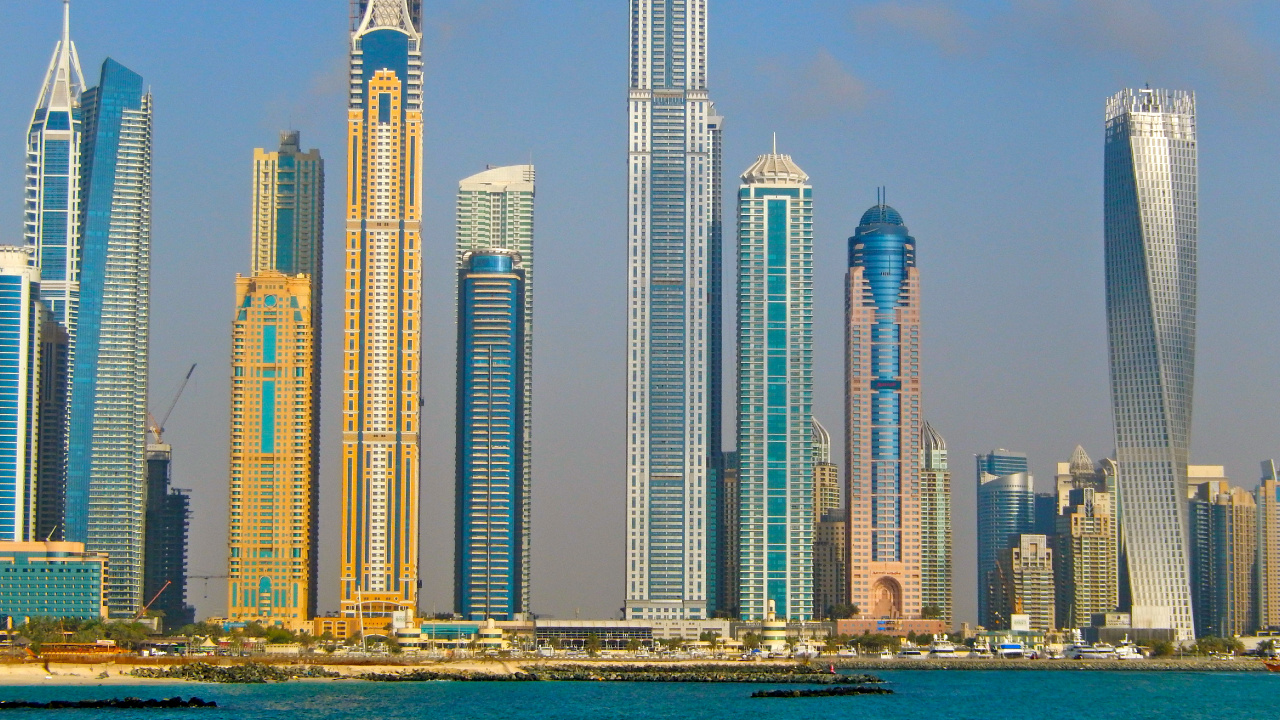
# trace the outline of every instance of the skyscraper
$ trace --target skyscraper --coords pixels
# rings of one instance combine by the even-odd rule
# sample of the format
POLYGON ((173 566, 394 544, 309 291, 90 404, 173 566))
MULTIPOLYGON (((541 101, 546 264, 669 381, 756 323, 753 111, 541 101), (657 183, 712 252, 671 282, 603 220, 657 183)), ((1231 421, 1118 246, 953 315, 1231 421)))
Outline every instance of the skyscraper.
POLYGON ((522 259, 517 250, 499 248, 465 252, 459 280, 456 452, 455 611, 472 620, 513 620, 527 610, 523 551, 527 546, 523 433, 525 391, 524 350, 525 310, 522 259))
POLYGON ((0 245, 0 542, 24 542, 44 539, 34 537, 36 514, 38 463, 41 362, 41 334, 46 311, 39 298, 40 284, 34 258, 25 248, 0 245))
POLYGON ((1192 486, 1189 507, 1190 582, 1197 636, 1211 635, 1225 637, 1247 634, 1258 627, 1254 604, 1259 590, 1256 573, 1258 554, 1258 510, 1253 493, 1221 481, 1209 481, 1192 486))
POLYGON ((1020 534, 1012 537, 1008 547, 1001 550, 997 563, 999 583, 995 586, 990 607, 991 618, 986 627, 993 629, 1011 629, 1013 614, 1028 615, 1031 630, 1045 632, 1055 628, 1055 596, 1053 554, 1046 536, 1039 534, 1020 534))
POLYGON ((521 594, 516 603, 522 613, 529 608, 530 568, 530 527, 533 445, 533 332, 534 214, 536 173, 533 164, 493 167, 460 181, 457 202, 457 271, 464 270, 463 258, 467 252, 494 249, 506 249, 518 252, 523 276, 522 288, 523 304, 521 311, 523 353, 522 360, 522 405, 519 493, 519 551, 515 557, 519 560, 517 584, 521 594))
POLYGON ((949 470, 946 440, 926 421, 924 425, 922 458, 920 471, 921 545, 921 577, 922 611, 946 621, 949 627, 952 618, 952 546, 950 485, 951 475, 949 470))
POLYGON ((230 565, 228 575, 228 616, 233 619, 298 629, 316 614, 319 528, 319 442, 324 163, 318 150, 302 151, 299 131, 284 131, 277 151, 255 149, 253 163, 251 277, 236 277, 237 305, 233 325, 230 565))
POLYGON ((66 486, 67 446, 67 413, 69 357, 69 336, 64 326, 57 322, 46 309, 41 335, 40 422, 39 439, 36 520, 35 539, 42 541, 60 541, 63 536, 66 486))
POLYGON ((712 426, 710 397, 716 370, 711 368, 710 311, 712 237, 718 200, 714 196, 719 119, 708 97, 706 80, 707 0, 632 0, 630 84, 628 107, 628 221, 627 522, 628 526, 625 615, 637 619, 707 617, 715 598, 715 489, 708 484, 712 426))
POLYGON ((351 37, 344 312, 343 441, 343 532, 340 579, 341 612, 379 625, 389 623, 392 612, 416 613, 418 587, 419 441, 420 424, 421 218, 423 139, 420 4, 404 0, 353 0, 353 10, 363 11, 354 22, 351 37))
POLYGON ((1115 525, 1111 493, 1087 486, 1067 490, 1065 510, 1057 517, 1057 536, 1053 544, 1055 550, 1058 626, 1064 628, 1081 628, 1089 626, 1093 615, 1116 610, 1118 605, 1117 556, 1115 525))
POLYGON ((740 613, 743 620, 764 620, 771 600, 778 618, 811 620, 813 611, 813 569, 814 511, 812 434, 813 361, 812 357, 813 273, 812 189, 805 174, 789 155, 779 154, 775 151, 762 156, 743 174, 739 194, 738 235, 738 452, 740 456, 740 613))
POLYGON ((317 537, 316 485, 311 405, 319 394, 313 389, 315 354, 312 320, 310 277, 264 270, 251 277, 236 276, 236 314, 232 324, 231 456, 228 593, 228 619, 299 630, 315 614, 317 537))
POLYGON ((67 396, 69 379, 71 339, 78 313, 81 209, 80 205, 83 128, 81 113, 81 97, 85 84, 76 49, 69 34, 69 3, 64 0, 62 36, 57 44, 38 97, 28 133, 24 219, 24 243, 35 255, 40 275, 42 300, 50 311, 49 326, 42 334, 47 346, 42 358, 39 471, 37 483, 37 539, 62 539, 65 504, 67 457, 67 396))
POLYGON ((831 441, 830 434, 816 418, 812 421, 813 465, 814 516, 819 522, 826 513, 840 510, 842 506, 839 485, 838 468, 831 460, 831 441))
POLYGON ((1257 571, 1258 595, 1256 603, 1257 611, 1257 624, 1260 629, 1280 629, 1280 479, 1274 459, 1262 462, 1262 478, 1256 493, 1257 517, 1257 571))
POLYGON ((864 213, 854 235, 848 239, 848 270, 846 280, 846 451, 850 597, 865 616, 876 618, 920 618, 922 613, 920 474, 922 442, 919 364, 920 334, 920 294, 915 242, 898 212, 881 200, 864 213))
POLYGON ((302 151, 299 130, 281 131, 279 149, 274 151, 258 148, 254 150, 252 222, 252 274, 273 270, 288 275, 306 274, 311 280, 313 297, 312 312, 316 314, 314 326, 319 332, 320 310, 319 299, 322 295, 323 253, 324 162, 318 150, 302 151))
POLYGON ((999 627, 1000 620, 993 614, 992 599, 996 593, 1002 592, 1003 581, 997 561, 1018 535, 1032 533, 1035 523, 1035 498, 1032 476, 1028 474, 1028 464, 1025 454, 1000 449, 976 456, 977 473, 978 623, 988 627, 999 627))
POLYGON ((145 601, 150 603, 149 610, 163 613, 163 626, 166 631, 173 631, 194 621, 195 608, 187 604, 186 595, 190 501, 189 491, 172 487, 171 477, 173 453, 170 444, 158 442, 147 446, 147 501, 145 521, 144 594, 145 601))
POLYGON ((1173 628, 1179 643, 1193 640, 1193 621, 1188 574, 1186 470, 1191 428, 1195 346, 1198 209, 1195 98, 1192 92, 1144 89, 1122 91, 1108 99, 1106 107, 1104 205, 1106 292, 1112 402, 1118 469, 1117 484, 1124 515, 1124 532, 1134 627, 1173 628))
POLYGON ((152 100, 140 76, 109 58, 103 63, 99 85, 84 92, 79 278, 80 302, 72 336, 65 539, 86 544, 86 550, 110 555, 106 600, 111 617, 133 617, 142 603, 149 328, 152 100))

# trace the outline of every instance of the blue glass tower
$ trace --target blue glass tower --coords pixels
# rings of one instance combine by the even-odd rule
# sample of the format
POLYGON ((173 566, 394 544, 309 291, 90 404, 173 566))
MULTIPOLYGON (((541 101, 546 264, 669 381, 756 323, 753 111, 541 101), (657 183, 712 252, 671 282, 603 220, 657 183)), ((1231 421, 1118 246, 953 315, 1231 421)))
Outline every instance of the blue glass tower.
POLYGON ((923 451, 919 364, 920 340, 919 277, 916 265, 916 243, 896 210, 881 201, 866 211, 848 244, 846 352, 846 440, 850 600, 867 616, 878 618, 920 618, 923 609, 920 474, 923 451))
POLYGON ((1000 556, 1019 535, 1033 533, 1035 528, 1035 496, 1032 477, 1028 472, 1028 462, 1025 454, 1001 449, 976 456, 977 502, 978 588, 978 623, 993 629, 1000 621, 994 613, 994 600, 1002 583, 999 573, 998 561, 1000 556))
POLYGON ((518 251, 491 249, 465 253, 459 275, 456 472, 455 595, 457 611, 470 620, 514 620, 523 608, 524 497, 523 466, 524 340, 524 273, 518 251))
POLYGON ((38 275, 31 256, 24 248, 0 247, 0 541, 19 542, 35 540, 34 529, 36 514, 39 432, 39 395, 41 332, 45 311, 39 299, 38 275))
POLYGON ((24 243, 33 254, 40 274, 40 297, 51 313, 44 341, 48 344, 42 360, 39 469, 38 480, 37 537, 62 538, 66 478, 67 400, 72 344, 78 310, 79 290, 81 161, 83 134, 81 111, 81 96, 85 85, 75 45, 69 39, 69 3, 64 0, 62 35, 56 47, 35 106, 27 137, 24 243))
POLYGON ((105 599, 112 617, 134 617, 141 603, 146 481, 146 456, 151 178, 151 99, 140 76, 109 58, 102 65, 100 84, 83 94, 84 138, 81 193, 80 307, 73 352, 70 397, 65 539, 86 544, 87 551, 107 553, 111 559, 105 599))

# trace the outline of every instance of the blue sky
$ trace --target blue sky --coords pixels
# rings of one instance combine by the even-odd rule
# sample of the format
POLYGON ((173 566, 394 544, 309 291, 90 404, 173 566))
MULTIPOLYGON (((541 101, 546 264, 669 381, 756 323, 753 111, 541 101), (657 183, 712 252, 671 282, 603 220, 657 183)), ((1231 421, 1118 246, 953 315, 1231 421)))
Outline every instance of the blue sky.
MULTIPOLYGON (((809 174, 815 188, 816 414, 840 441, 844 243, 881 184, 918 241, 924 309, 924 388, 927 416, 949 442, 953 472, 957 620, 973 619, 973 454, 997 447, 1025 450, 1042 489, 1078 442, 1096 459, 1111 452, 1102 267, 1102 118, 1105 97, 1128 85, 1196 90, 1200 146, 1200 308, 1192 462, 1225 465, 1232 479, 1254 487, 1260 460, 1280 454, 1277 193, 1280 4, 1242 0, 1017 0, 980 2, 711 0, 710 87, 727 124, 726 170, 732 178, 769 147, 771 133, 809 174)), ((426 313, 424 356, 423 608, 446 611, 451 603, 453 411, 453 210, 456 181, 490 165, 533 161, 538 167, 533 610, 546 615, 596 617, 615 614, 622 601, 625 107, 628 5, 624 0, 440 0, 427 2, 426 313)), ((175 483, 193 490, 192 575, 225 574, 229 337, 235 273, 248 271, 250 167, 253 147, 275 147, 278 130, 293 127, 328 159, 328 306, 339 301, 347 8, 345 0, 222 0, 218 2, 74 0, 71 26, 90 85, 107 54, 143 75, 155 94, 152 407, 164 409, 191 362, 200 366, 165 435, 175 448, 175 483)), ((26 125, 60 27, 59 1, 5 2, 0 63, 0 242, 21 242, 22 160, 26 125)), ((325 347, 321 609, 336 608, 338 347, 325 347)), ((194 581, 188 594, 203 615, 224 611, 224 585, 194 581)))

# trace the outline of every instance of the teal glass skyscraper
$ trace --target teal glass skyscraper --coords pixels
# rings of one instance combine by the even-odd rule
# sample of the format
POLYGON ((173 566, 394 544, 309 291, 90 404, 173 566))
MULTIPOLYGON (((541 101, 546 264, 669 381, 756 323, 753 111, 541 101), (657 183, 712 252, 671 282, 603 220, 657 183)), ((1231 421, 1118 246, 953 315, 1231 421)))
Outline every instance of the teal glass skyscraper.
POLYGON ((147 385, 148 371, 152 105, 141 76, 109 58, 103 63, 99 85, 83 94, 84 139, 81 194, 80 303, 73 350, 70 397, 65 539, 86 544, 86 550, 108 553, 110 569, 105 595, 111 617, 134 617, 141 603, 146 465, 147 385))
POLYGON ((39 299, 38 272, 31 254, 24 248, 0 246, 0 542, 21 542, 39 539, 34 536, 36 513, 39 430, 39 399, 41 332, 46 312, 39 299))
POLYGON ((64 0, 62 33, 45 76, 28 131, 24 217, 24 244, 33 253, 40 276, 41 299, 50 312, 48 329, 44 334, 48 347, 42 360, 37 519, 38 538, 62 538, 66 480, 67 434, 67 397, 73 336, 78 311, 79 291, 81 162, 83 134, 80 99, 85 85, 75 45, 70 40, 69 3, 64 0))
POLYGON ((624 613, 628 619, 706 619, 716 598, 716 496, 710 474, 711 393, 715 369, 710 367, 710 247, 715 227, 716 147, 721 123, 707 94, 707 0, 632 0, 630 84, 628 100, 628 290, 626 417, 627 548, 624 613))
POLYGON ((1195 639, 1189 574, 1187 466, 1192 414, 1197 294, 1198 193, 1195 95, 1191 92, 1145 89, 1121 91, 1106 101, 1104 208, 1106 293, 1112 403, 1117 457, 1117 483, 1134 627, 1173 629, 1180 644, 1195 639))
POLYGON ((1032 533, 1035 526, 1035 494, 1026 454, 1000 449, 976 456, 977 516, 978 623, 993 628, 999 621, 995 614, 994 601, 1001 590, 998 569, 999 558, 1020 535, 1032 533))
POLYGON ((524 278, 520 255, 516 250, 492 249, 464 253, 459 278, 455 538, 455 599, 457 612, 471 620, 513 620, 524 611, 524 532, 523 433, 524 411, 524 278))
POLYGON ((532 165, 492 167, 460 181, 457 202, 457 269, 462 271, 464 258, 468 252, 496 249, 512 250, 519 254, 519 267, 522 272, 522 363, 521 476, 519 494, 524 500, 521 504, 519 568, 522 596, 516 605, 526 609, 529 605, 531 542, 530 530, 533 441, 533 399, 534 237, 536 168, 532 165))
POLYGON ((789 156, 780 154, 763 154, 743 175, 739 195, 738 232, 738 451, 740 455, 740 613, 743 620, 764 620, 771 601, 779 618, 809 621, 813 615, 813 541, 814 525, 812 411, 813 380, 812 331, 813 309, 813 200, 807 176, 789 156))

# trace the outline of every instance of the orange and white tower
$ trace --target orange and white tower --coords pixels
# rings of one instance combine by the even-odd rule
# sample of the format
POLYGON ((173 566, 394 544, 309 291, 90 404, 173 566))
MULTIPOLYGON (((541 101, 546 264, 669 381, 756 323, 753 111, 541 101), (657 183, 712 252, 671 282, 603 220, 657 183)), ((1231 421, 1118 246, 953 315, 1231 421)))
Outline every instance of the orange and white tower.
POLYGON ((362 618, 362 625, 386 626, 396 612, 415 614, 419 587, 418 562, 421 273, 421 221, 423 142, 420 4, 404 0, 353 0, 348 124, 343 331, 342 499, 343 527, 340 601, 343 615, 362 618))

